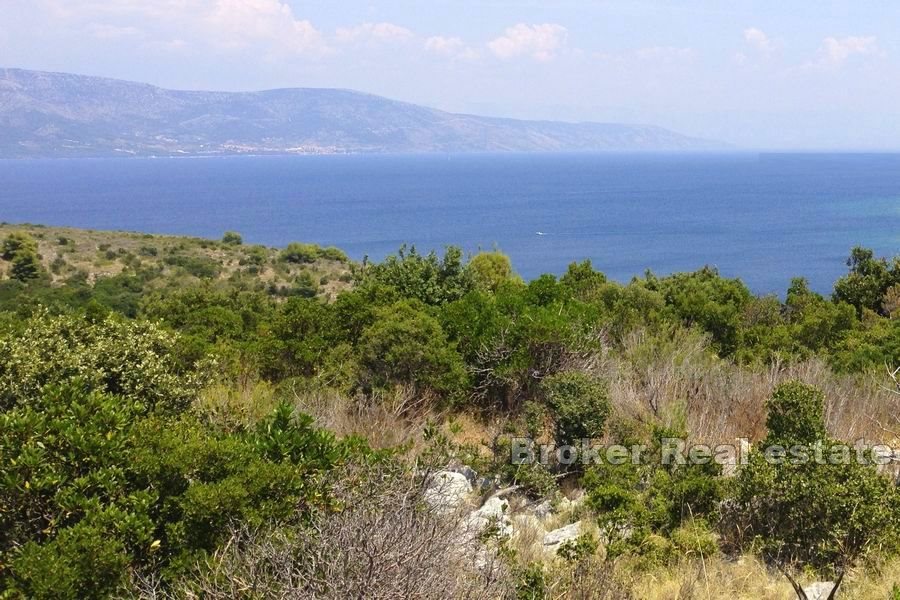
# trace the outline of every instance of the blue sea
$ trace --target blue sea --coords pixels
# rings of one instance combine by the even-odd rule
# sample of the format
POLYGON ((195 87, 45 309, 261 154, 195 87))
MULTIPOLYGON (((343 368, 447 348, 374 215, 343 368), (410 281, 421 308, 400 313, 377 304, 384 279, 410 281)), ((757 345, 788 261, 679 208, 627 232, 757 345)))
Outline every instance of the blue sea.
POLYGON ((792 276, 805 276, 818 291, 829 292, 834 280, 846 271, 845 261, 853 245, 867 245, 883 255, 900 254, 900 155, 758 154, 627 154, 246 157, 191 159, 37 160, 0 161, 0 221, 188 235, 218 238, 226 229, 242 232, 246 243, 279 245, 298 240, 342 247, 354 258, 381 259, 406 242, 424 250, 455 244, 469 251, 498 248, 512 257, 515 269, 527 279, 545 272, 561 274, 570 262, 588 259, 612 278, 624 282, 648 269, 661 274, 713 265, 724 275, 742 278, 755 292, 783 294, 792 276))

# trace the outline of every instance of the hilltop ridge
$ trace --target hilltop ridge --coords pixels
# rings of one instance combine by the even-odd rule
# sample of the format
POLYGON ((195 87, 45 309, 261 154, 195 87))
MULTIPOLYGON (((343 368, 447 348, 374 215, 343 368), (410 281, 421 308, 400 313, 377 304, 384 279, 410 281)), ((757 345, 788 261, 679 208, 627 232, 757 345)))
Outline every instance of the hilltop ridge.
POLYGON ((176 91, 145 84, 104 78, 14 69, 0 69, 0 158, 144 156, 205 156, 247 154, 292 154, 603 151, 697 151, 723 149, 725 144, 685 136, 656 126, 516 120, 451 113, 350 90, 302 88, 247 92, 176 91))

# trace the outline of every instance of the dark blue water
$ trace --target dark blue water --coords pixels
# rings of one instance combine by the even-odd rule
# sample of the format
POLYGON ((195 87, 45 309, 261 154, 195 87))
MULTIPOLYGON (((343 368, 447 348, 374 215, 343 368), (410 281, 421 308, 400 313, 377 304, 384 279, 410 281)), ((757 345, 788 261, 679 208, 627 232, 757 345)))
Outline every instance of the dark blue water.
POLYGON ((561 273, 571 261, 590 258, 597 267, 621 282, 650 268, 661 274, 715 264, 724 275, 741 277, 757 292, 783 292, 792 276, 806 276, 815 288, 825 293, 845 270, 844 262, 852 245, 864 244, 887 256, 900 252, 900 155, 581 155, 550 155, 258 157, 199 159, 0 161, 0 217, 2 221, 218 237, 226 230, 240 230, 247 242, 280 245, 296 240, 339 246, 355 257, 381 258, 405 242, 429 249, 455 243, 470 251, 496 246, 512 256, 516 270, 528 279, 544 272, 561 273))

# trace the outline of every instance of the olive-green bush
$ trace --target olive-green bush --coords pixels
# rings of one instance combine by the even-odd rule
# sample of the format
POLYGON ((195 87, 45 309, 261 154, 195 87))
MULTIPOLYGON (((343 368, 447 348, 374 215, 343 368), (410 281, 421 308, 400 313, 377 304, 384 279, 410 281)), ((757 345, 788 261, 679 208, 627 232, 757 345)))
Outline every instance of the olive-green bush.
POLYGON ((736 541, 745 547, 758 549, 766 559, 781 565, 807 567, 831 576, 849 568, 871 551, 878 550, 886 556, 899 550, 900 500, 896 487, 888 478, 878 474, 873 464, 860 464, 855 451, 849 452, 826 434, 824 418, 824 395, 817 388, 798 382, 789 382, 778 387, 768 402, 768 435, 751 457, 749 465, 742 468, 736 481, 734 500, 735 528, 740 534, 736 541))

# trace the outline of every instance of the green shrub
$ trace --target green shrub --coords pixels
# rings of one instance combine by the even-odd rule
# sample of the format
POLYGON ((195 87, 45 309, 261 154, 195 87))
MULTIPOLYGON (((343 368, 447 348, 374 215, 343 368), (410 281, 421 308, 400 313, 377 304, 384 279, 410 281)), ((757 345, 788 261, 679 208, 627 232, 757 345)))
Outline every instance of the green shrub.
POLYGON ((66 261, 62 255, 57 255, 55 259, 51 262, 50 268, 51 272, 57 275, 61 273, 65 269, 67 265, 66 261))
POLYGON ((564 560, 575 563, 585 559, 595 554, 599 546, 598 541, 591 533, 581 535, 575 539, 563 543, 557 550, 557 555, 564 560))
POLYGON ((19 250, 13 258, 10 270, 11 277, 19 281, 25 282, 40 278, 43 270, 43 268, 37 255, 31 251, 19 250))
POLYGON ((23 597, 56 598, 103 598, 116 595, 134 569, 164 567, 160 572, 175 575, 193 567, 229 535, 234 522, 252 527, 277 522, 290 522, 313 507, 323 507, 326 485, 322 476, 353 449, 336 443, 332 435, 312 428, 310 417, 294 416, 289 406, 281 406, 253 432, 223 435, 191 419, 148 416, 139 405, 108 394, 86 392, 77 379, 66 386, 48 389, 30 403, 0 414, 0 563, 9 567, 0 572, 0 584, 23 597))
POLYGON ((402 246, 396 255, 389 256, 381 263, 366 266, 361 275, 362 280, 367 283, 392 287, 404 298, 419 300, 428 305, 438 305, 457 300, 473 289, 472 273, 464 267, 462 260, 462 251, 455 247, 448 247, 443 257, 439 259, 435 251, 425 255, 419 254, 414 246, 410 248, 402 246))
POLYGON ((779 444, 788 447, 798 444, 811 444, 818 440, 824 440, 826 436, 825 423, 825 396, 818 388, 796 381, 781 384, 766 402, 768 435, 766 444, 779 444))
POLYGON ((37 244, 33 237, 23 232, 12 232, 3 242, 2 247, 0 247, 0 258, 11 262, 19 253, 26 253, 37 254, 37 244))
POLYGON ((82 522, 65 529, 50 541, 44 544, 29 542, 25 544, 11 566, 11 592, 16 592, 24 597, 65 600, 96 599, 108 598, 123 587, 127 580, 128 569, 131 558, 122 541, 114 536, 111 531, 82 522))
POLYGON ((502 284, 514 277, 510 258, 504 254, 496 252, 482 252, 474 256, 469 262, 466 268, 471 274, 475 286, 482 290, 493 292, 502 284))
POLYGON ((533 563, 521 568, 517 574, 516 587, 516 600, 544 600, 547 596, 548 592, 547 588, 548 584, 546 575, 542 564, 538 563, 533 563))
POLYGON ((402 301, 395 304, 376 310, 374 323, 363 331, 358 344, 363 381, 370 387, 383 387, 399 384, 413 385, 421 392, 429 390, 445 396, 453 396, 463 389, 467 378, 463 362, 453 345, 448 340, 438 321, 423 310, 422 306, 414 302, 402 301))
POLYGON ((311 273, 304 271, 297 276, 289 292, 289 295, 310 298, 314 298, 318 293, 318 284, 311 273))
POLYGON ((294 242, 288 245, 279 255, 279 259, 285 262, 299 264, 310 264, 315 262, 320 256, 320 248, 314 244, 306 244, 294 242))
POLYGON ((607 388, 604 383, 580 372, 565 372, 546 377, 541 385, 551 410, 556 429, 556 441, 559 445, 576 443, 580 440, 600 438, 603 434, 604 427, 611 410, 607 388))
POLYGON ((347 256, 341 249, 331 246, 319 250, 319 257, 323 259, 344 263, 350 262, 347 256))
POLYGON ((245 255, 240 259, 239 264, 244 265, 251 265, 259 267, 266 264, 269 259, 269 251, 263 246, 255 245, 248 248, 245 255))
POLYGON ((611 556, 623 554, 641 554, 648 548, 657 548, 650 536, 657 536, 667 540, 667 547, 674 544, 675 533, 686 527, 695 527, 697 522, 702 519, 713 521, 718 519, 720 503, 725 497, 726 488, 720 477, 721 467, 712 461, 706 464, 662 462, 663 445, 667 439, 684 439, 684 432, 656 427, 652 434, 652 438, 642 454, 643 458, 638 464, 629 460, 619 465, 606 462, 588 468, 583 481, 588 504, 597 514, 600 527, 610 539, 608 550, 611 556))
POLYGON ((282 404, 254 429, 230 433, 215 430, 185 412, 188 402, 207 380, 203 373, 180 371, 172 351, 179 341, 156 325, 107 318, 51 317, 41 312, 20 328, 0 334, 0 587, 13 597, 56 598, 103 598, 120 595, 132 572, 151 570, 164 577, 175 576, 203 561, 230 533, 235 522, 251 527, 294 521, 315 508, 327 508, 325 473, 354 453, 365 450, 354 440, 339 444, 331 434, 314 428, 311 419, 282 404))
POLYGON ((736 530, 746 532, 737 542, 760 549, 766 559, 782 565, 803 566, 819 571, 828 576, 849 566, 876 548, 889 555, 900 549, 897 533, 900 516, 897 488, 872 467, 858 462, 854 450, 840 445, 826 435, 824 420, 824 396, 818 389, 798 382, 789 382, 778 387, 768 402, 768 436, 751 456, 749 464, 741 469, 735 485, 736 530), (783 460, 766 460, 767 449, 774 456, 781 452, 783 460))
POLYGON ((501 462, 497 471, 504 481, 520 486, 523 493, 533 499, 548 499, 557 491, 557 481, 546 465, 538 463, 515 465, 509 463, 510 452, 507 445, 499 444, 497 459, 501 462))
POLYGON ((93 323, 82 317, 66 316, 50 317, 43 311, 28 321, 23 332, 0 335, 0 410, 14 406, 40 394, 45 386, 62 383, 79 377, 89 388, 113 393, 148 407, 156 406, 179 407, 188 403, 204 380, 201 376, 184 373, 171 355, 177 338, 151 323, 125 321, 111 317, 93 323))
POLYGON ((267 376, 279 379, 298 376, 310 377, 315 375, 324 358, 332 347, 333 340, 328 336, 334 326, 333 315, 329 306, 317 300, 298 297, 294 297, 287 300, 273 316, 270 325, 271 335, 265 337, 259 349, 262 371, 267 376))
POLYGON ((228 245, 237 246, 242 245, 243 241, 242 236, 237 232, 231 231, 227 231, 223 236, 221 240, 223 244, 228 245))
POLYGON ((705 559, 719 554, 719 544, 716 534, 712 532, 705 521, 691 519, 672 532, 671 538, 681 557, 692 559, 705 559))
POLYGON ((163 259, 166 264, 179 267, 185 270, 188 274, 201 279, 212 279, 218 277, 221 272, 221 265, 216 261, 210 258, 202 257, 179 255, 173 255, 163 259))

